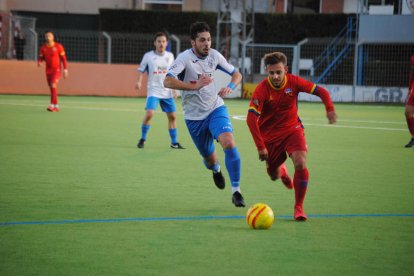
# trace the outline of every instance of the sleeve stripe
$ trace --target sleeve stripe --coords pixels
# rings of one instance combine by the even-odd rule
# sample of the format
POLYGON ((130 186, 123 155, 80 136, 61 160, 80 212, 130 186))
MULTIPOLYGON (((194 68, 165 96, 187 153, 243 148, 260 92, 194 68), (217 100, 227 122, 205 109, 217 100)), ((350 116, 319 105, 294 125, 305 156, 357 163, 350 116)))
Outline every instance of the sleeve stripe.
POLYGON ((314 93, 317 87, 316 83, 315 85, 314 83, 313 86, 310 92, 312 95, 314 93))
POLYGON ((260 112, 255 108, 251 106, 251 108, 250 106, 248 112, 251 112, 259 116, 260 116, 260 112))
POLYGON ((178 78, 172 73, 169 72, 165 75, 167 76, 175 78, 178 78))
POLYGON ((216 69, 218 69, 222 71, 227 74, 232 76, 236 70, 235 67, 232 72, 230 72, 226 70, 222 67, 219 65, 218 65, 216 69))

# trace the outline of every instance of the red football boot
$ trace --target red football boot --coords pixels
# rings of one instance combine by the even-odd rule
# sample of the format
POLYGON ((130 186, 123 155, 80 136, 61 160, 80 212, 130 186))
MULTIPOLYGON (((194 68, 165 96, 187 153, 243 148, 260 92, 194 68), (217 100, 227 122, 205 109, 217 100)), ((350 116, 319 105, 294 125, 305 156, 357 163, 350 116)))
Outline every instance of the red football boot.
POLYGON ((303 210, 303 207, 301 206, 295 206, 294 211, 294 219, 297 221, 306 221, 307 219, 307 217, 303 210))

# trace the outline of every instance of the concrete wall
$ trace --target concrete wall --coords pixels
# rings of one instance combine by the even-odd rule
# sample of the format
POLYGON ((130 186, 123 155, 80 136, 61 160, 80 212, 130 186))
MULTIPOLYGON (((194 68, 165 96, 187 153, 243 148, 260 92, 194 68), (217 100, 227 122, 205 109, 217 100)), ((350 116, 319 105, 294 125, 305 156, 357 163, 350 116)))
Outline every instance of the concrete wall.
MULTIPOLYGON (((97 64, 96 64, 68 62, 69 76, 67 79, 61 78, 58 87, 58 95, 81 95, 108 96, 145 97, 147 92, 146 86, 144 84, 141 92, 135 91, 135 85, 137 77, 136 65, 97 64)), ((49 89, 46 81, 44 64, 39 68, 36 62, 30 61, 0 60, 0 94, 42 94, 49 95, 49 89)), ((146 83, 145 77, 143 82, 146 83)))

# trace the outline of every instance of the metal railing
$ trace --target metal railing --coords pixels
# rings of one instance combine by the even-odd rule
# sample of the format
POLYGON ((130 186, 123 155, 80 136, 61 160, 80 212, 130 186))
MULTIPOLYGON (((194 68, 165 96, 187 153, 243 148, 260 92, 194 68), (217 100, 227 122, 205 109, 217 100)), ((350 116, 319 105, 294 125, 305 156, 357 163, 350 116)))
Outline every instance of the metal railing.
MULTIPOLYGON (((414 52, 414 43, 395 43, 389 44, 381 43, 359 44, 356 48, 353 41, 345 40, 341 45, 351 45, 348 49, 349 55, 342 55, 343 61, 336 63, 336 67, 327 78, 318 80, 317 78, 328 65, 318 66, 318 59, 332 42, 333 38, 309 38, 295 45, 261 44, 249 43, 242 45, 244 57, 240 58, 238 65, 244 76, 244 82, 257 82, 263 78, 265 73, 263 69, 262 60, 264 54, 275 51, 282 51, 288 56, 289 71, 312 81, 327 84, 352 85, 356 76, 358 80, 357 85, 364 86, 402 87, 408 86, 408 78, 410 70, 409 59, 414 52), (354 50, 358 49, 357 55, 354 50)), ((134 33, 120 33, 70 30, 54 30, 57 40, 64 45, 69 62, 117 63, 122 64, 139 64, 145 52, 154 48, 152 34, 134 33)), ((26 42, 24 46, 24 59, 35 60, 40 46, 44 41, 42 33, 46 30, 26 28, 24 32, 26 36, 26 42)), ((191 47, 189 37, 176 35, 171 37, 171 51, 175 54, 191 47)), ((12 49, 5 49, 6 46, 10 47, 10 43, 4 43, 4 36, 1 45, 1 58, 5 59, 16 58, 12 53, 12 49)), ((341 43, 336 46, 340 48, 341 43)))

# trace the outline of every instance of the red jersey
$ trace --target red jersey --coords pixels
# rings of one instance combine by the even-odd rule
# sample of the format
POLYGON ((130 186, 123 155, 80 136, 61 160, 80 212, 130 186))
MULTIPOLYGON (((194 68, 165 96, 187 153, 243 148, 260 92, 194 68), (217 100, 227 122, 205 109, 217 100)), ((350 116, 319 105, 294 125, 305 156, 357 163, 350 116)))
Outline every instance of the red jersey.
POLYGON ((408 94, 406 102, 407 105, 414 106, 414 53, 411 57, 410 62, 411 67, 409 79, 408 94))
POLYGON ((410 62, 411 68, 409 80, 409 90, 410 92, 413 88, 414 90, 414 53, 411 57, 410 62))
POLYGON ((63 47, 60 43, 54 42, 52 46, 50 46, 46 44, 42 45, 41 49, 40 49, 38 61, 39 63, 45 60, 46 64, 46 73, 49 74, 56 72, 60 72, 61 68, 61 63, 62 61, 63 68, 67 70, 67 62, 64 48, 63 47))
POLYGON ((254 92, 251 100, 247 119, 247 123, 251 132, 256 145, 259 150, 266 148, 264 143, 269 143, 276 140, 282 135, 286 135, 286 132, 293 131, 298 128, 304 128, 298 115, 297 99, 300 92, 304 92, 317 95, 321 98, 325 105, 327 111, 334 111, 334 107, 331 101, 329 93, 326 89, 319 87, 315 84, 295 75, 287 74, 284 79, 280 88, 276 88, 268 77, 259 83, 254 92))

